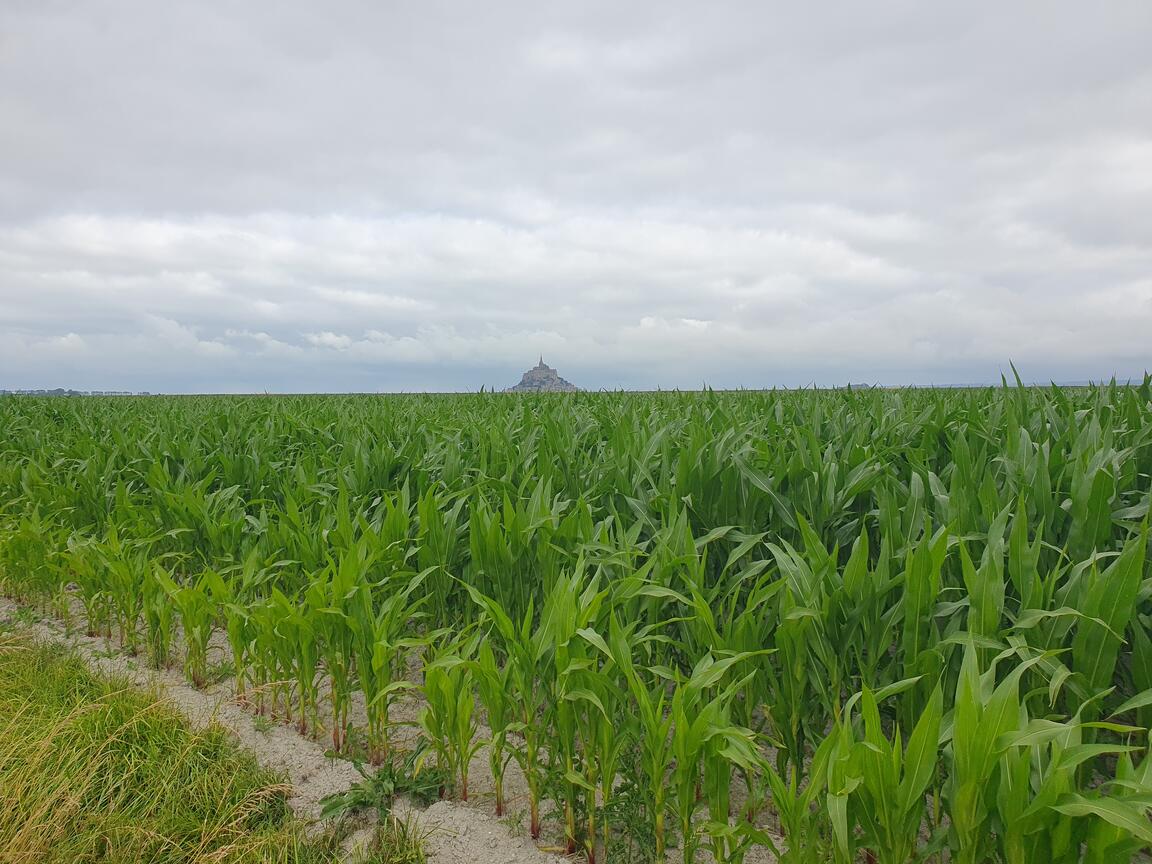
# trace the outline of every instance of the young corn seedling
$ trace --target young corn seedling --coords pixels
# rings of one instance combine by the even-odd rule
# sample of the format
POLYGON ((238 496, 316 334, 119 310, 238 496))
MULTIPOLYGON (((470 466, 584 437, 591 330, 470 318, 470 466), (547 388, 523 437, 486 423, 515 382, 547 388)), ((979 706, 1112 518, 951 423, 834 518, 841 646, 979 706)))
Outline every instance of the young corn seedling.
POLYGON ((515 723, 516 707, 510 685, 510 664, 499 665, 488 639, 484 637, 480 644, 477 659, 474 663, 474 675, 480 700, 486 714, 490 735, 487 741, 490 769, 493 777, 495 800, 495 815, 499 818, 505 816, 504 773, 512 756, 508 749, 508 735, 515 723))
POLYGON ((1071 645, 1072 667, 1091 693, 1098 693, 1111 686, 1123 642, 1123 634, 1130 629, 1136 614, 1138 597, 1145 580, 1145 559, 1148 546, 1148 526, 1146 518, 1141 530, 1124 544, 1121 554, 1101 572, 1094 565, 1080 582, 1078 600, 1074 605, 1085 616, 1077 623, 1077 631, 1071 645))
POLYGON ((213 601, 217 617, 222 621, 232 657, 234 672, 234 693, 235 701, 240 704, 247 704, 247 689, 246 682, 250 675, 249 665, 254 635, 249 612, 249 603, 240 597, 240 580, 234 571, 224 573, 213 601))
POLYGON ((450 574, 459 571, 457 563, 467 523, 463 509, 467 501, 467 495, 459 494, 445 506, 444 496, 436 494, 436 490, 431 488, 415 503, 419 527, 417 551, 417 562, 420 570, 429 572, 428 596, 434 621, 444 622, 459 614, 460 590, 450 574))
POLYGON ((340 553, 308 587, 305 593, 306 618, 315 632, 328 677, 333 751, 338 754, 344 753, 346 748, 353 679, 358 643, 357 622, 362 620, 363 610, 370 597, 370 586, 367 577, 375 558, 365 542, 360 542, 352 549, 340 553))
MULTIPOLYGON (((251 621, 250 609, 259 601, 260 595, 267 593, 267 584, 274 581, 280 569, 290 562, 281 561, 266 567, 258 549, 254 548, 240 564, 221 570, 222 581, 216 586, 213 598, 217 619, 223 623, 228 641, 235 673, 235 699, 240 704, 248 704, 247 686, 251 673, 252 653, 254 649, 255 630, 251 621)), ((302 735, 306 726, 302 722, 302 735)))
POLYGON ((816 747, 807 765, 791 765, 785 774, 781 773, 771 760, 764 760, 761 767, 772 805, 777 815, 785 846, 781 848, 766 834, 760 841, 769 847, 780 864, 827 864, 831 851, 822 830, 829 811, 835 813, 836 797, 830 793, 825 799, 823 809, 818 805, 828 786, 830 764, 837 742, 836 736, 827 736, 816 747))
POLYGON ((154 569, 154 577, 167 594, 177 611, 181 622, 185 646, 185 674, 198 689, 207 683, 207 649, 213 628, 215 608, 211 596, 212 586, 220 584, 220 575, 212 571, 206 571, 194 582, 177 584, 169 573, 157 565, 154 569))
POLYGON ((553 669, 553 654, 555 647, 552 630, 556 623, 554 618, 542 614, 540 624, 535 624, 534 604, 529 600, 522 618, 516 623, 497 601, 485 595, 472 586, 464 584, 474 602, 491 621, 494 633, 499 639, 507 659, 508 678, 517 709, 518 720, 515 728, 523 737, 523 744, 513 751, 523 771, 528 788, 530 821, 530 834, 533 839, 539 839, 541 829, 540 816, 540 798, 543 780, 544 741, 548 738, 543 716, 549 707, 548 698, 549 677, 553 669))
POLYGON ((1152 755, 1146 754, 1139 765, 1135 764, 1130 752, 1121 752, 1118 758, 1115 778, 1100 789, 1063 795, 1053 807, 1062 816, 1092 820, 1084 834, 1084 864, 1109 864, 1114 861, 1132 861, 1140 850, 1146 853, 1152 846, 1152 755))
MULTIPOLYGON (((583 764, 583 773, 568 778, 572 784, 583 791, 587 822, 584 833, 585 852, 590 864, 596 864, 599 848, 606 854, 612 843, 611 826, 606 817, 598 825, 598 813, 611 811, 617 778, 624 753, 635 744, 635 728, 630 715, 630 706, 625 684, 620 679, 618 670, 605 652, 597 651, 578 669, 573 669, 567 677, 563 698, 572 703, 578 742, 583 764)), ((595 646, 596 633, 584 627, 578 634, 591 645, 595 646)))
POLYGON ((921 829, 927 812, 925 796, 937 772, 943 705, 943 692, 938 686, 932 693, 924 712, 904 745, 898 724, 890 741, 883 729, 876 693, 867 688, 859 695, 862 730, 853 725, 851 713, 856 697, 849 701, 834 735, 840 738, 835 759, 839 775, 831 786, 830 795, 838 797, 837 805, 831 809, 838 860, 848 862, 855 860, 855 848, 864 848, 877 864, 899 864, 918 859, 917 850, 921 829), (850 809, 860 833, 858 840, 849 819, 844 797, 853 805, 850 809))
POLYGON ((944 793, 949 821, 949 841, 958 864, 979 864, 991 853, 993 832, 990 827, 995 805, 994 793, 998 772, 1000 742, 1020 728, 1021 712, 1019 685, 1024 674, 1043 659, 1043 654, 1020 662, 997 684, 996 677, 997 663, 1016 654, 1011 648, 993 659, 988 669, 981 674, 978 657, 980 650, 970 635, 965 644, 952 717, 950 749, 944 793))
POLYGON ((917 679, 918 683, 901 701, 901 723, 905 729, 913 728, 930 696, 930 682, 939 672, 939 658, 934 648, 939 638, 934 613, 941 586, 941 573, 948 550, 948 531, 942 528, 933 535, 927 533, 906 552, 903 580, 901 639, 900 649, 902 663, 899 680, 917 679))
POLYGON ((157 571, 166 576, 159 564, 155 564, 152 572, 145 579, 143 587, 143 611, 146 629, 148 661, 152 667, 158 669, 167 668, 170 659, 173 625, 173 603, 163 580, 158 576, 157 571))
POLYGON ((330 601, 324 597, 325 589, 322 583, 317 582, 308 589, 306 604, 309 611, 309 620, 315 630, 319 647, 319 655, 328 678, 330 713, 330 730, 333 753, 344 754, 348 731, 348 717, 351 701, 354 654, 354 638, 345 613, 336 606, 328 605, 330 601))
POLYGON ((427 569, 419 574, 398 574, 384 581, 373 594, 360 590, 351 609, 349 621, 355 634, 357 679, 365 698, 371 763, 377 766, 389 758, 389 742, 390 710, 395 701, 414 685, 405 678, 408 657, 414 648, 427 642, 423 637, 409 635, 423 614, 421 610, 426 601, 426 579, 432 571, 427 569))
POLYGON ((734 770, 739 769, 748 777, 752 777, 764 760, 752 730, 733 724, 728 717, 730 697, 727 692, 735 692, 747 685, 742 680, 709 702, 692 722, 693 731, 700 730, 706 743, 701 758, 702 791, 708 806, 708 820, 705 829, 709 837, 709 847, 713 860, 721 864, 741 864, 752 843, 763 843, 765 835, 747 818, 737 818, 734 823, 730 822, 733 812, 731 793, 734 770))
POLYGON ((1141 747, 1116 743, 1084 743, 1084 733, 1087 728, 1106 729, 1112 732, 1145 735, 1145 730, 1108 723, 1083 723, 1078 715, 1065 723, 1043 718, 1029 719, 1024 714, 1022 728, 997 741, 1000 757, 995 819, 998 851, 1005 864, 1024 864, 1035 861, 1049 861, 1053 864, 1075 864, 1086 851, 1090 861, 1096 852, 1115 853, 1114 843, 1140 841, 1139 832, 1131 833, 1132 823, 1121 823, 1129 832, 1107 837, 1099 836, 1092 810, 1125 809, 1118 799, 1084 787, 1082 767, 1119 754, 1120 765, 1141 747))
POLYGON ((436 756, 439 767, 445 770, 460 800, 467 801, 469 794, 468 780, 471 760, 484 743, 477 737, 478 723, 475 713, 474 671, 467 659, 471 647, 465 647, 461 653, 446 652, 425 666, 423 690, 426 702, 419 719, 422 732, 436 756))
POLYGON ((747 659, 749 655, 738 654, 716 660, 706 653, 696 664, 686 680, 677 676, 673 689, 669 715, 672 722, 671 754, 673 758, 671 785, 674 796, 673 806, 679 822, 683 858, 686 864, 693 862, 699 843, 695 817, 701 793, 706 790, 711 822, 720 829, 713 832, 713 851, 720 861, 727 862, 740 857, 726 828, 730 814, 730 790, 733 764, 751 772, 759 761, 753 734, 750 730, 734 725, 730 718, 730 704, 755 673, 731 683, 717 694, 717 689, 730 669, 747 659))
POLYGON ((636 737, 640 755, 639 763, 648 796, 648 810, 652 823, 655 861, 663 861, 667 842, 666 817, 668 806, 668 775, 673 763, 672 735, 674 722, 672 715, 666 708, 668 701, 667 681, 664 677, 652 676, 653 680, 645 680, 633 661, 632 650, 629 643, 634 634, 624 629, 613 613, 610 617, 607 639, 591 630, 581 630, 581 635, 610 658, 623 677, 636 714, 636 737))
MULTIPOLYGON (((277 589, 273 589, 266 603, 258 608, 263 614, 250 620, 257 634, 256 643, 265 645, 265 655, 276 672, 271 676, 272 710, 275 714, 283 682, 295 682, 298 709, 297 728, 301 735, 319 729, 318 688, 317 682, 321 649, 316 629, 319 618, 312 607, 290 599, 277 589), (261 626, 271 629, 260 635, 261 626)), ((290 691, 284 698, 286 716, 291 722, 293 711, 290 691)))
MULTIPOLYGON (((299 674, 299 669, 294 669, 291 659, 296 653, 296 636, 288 626, 297 605, 276 588, 272 588, 267 599, 250 604, 247 610, 247 625, 251 633, 250 651, 249 700, 254 696, 256 713, 263 717, 270 711, 274 715, 276 711, 275 701, 269 699, 269 694, 275 695, 280 681, 299 674)), ((311 642, 315 654, 320 650, 314 638, 311 642)), ((307 694, 303 691, 299 696, 303 702, 307 694)))
POLYGON ((109 635, 112 624, 112 615, 102 559, 99 554, 96 541, 74 534, 67 540, 67 547, 63 555, 69 578, 77 586, 84 611, 87 636, 109 635))
MULTIPOLYGON (((542 626, 547 627, 555 644, 549 698, 557 746, 552 748, 553 762, 559 764, 568 854, 574 853, 582 841, 594 843, 595 783, 587 778, 590 752, 579 746, 590 731, 581 724, 591 719, 580 710, 580 703, 569 697, 572 692, 580 690, 595 662, 594 655, 599 652, 576 633, 595 624, 608 592, 600 590, 598 577, 587 579, 585 565, 581 557, 570 574, 558 577, 542 611, 542 626), (577 812, 583 798, 589 804, 589 817, 593 822, 593 833, 582 838, 583 825, 579 825, 577 812)), ((592 768, 591 773, 598 776, 598 769, 592 768)))
POLYGON ((43 613, 48 612, 48 601, 57 594, 60 583, 60 572, 57 561, 57 554, 60 550, 59 533, 53 521, 42 514, 39 508, 33 507, 12 524, 0 530, 0 576, 5 590, 21 601, 33 605, 43 613))
POLYGON ((104 573, 104 578, 110 603, 117 626, 120 644, 133 654, 137 653, 139 645, 138 623, 142 615, 144 584, 151 570, 148 551, 150 540, 122 539, 116 529, 112 527, 103 543, 97 546, 104 573))

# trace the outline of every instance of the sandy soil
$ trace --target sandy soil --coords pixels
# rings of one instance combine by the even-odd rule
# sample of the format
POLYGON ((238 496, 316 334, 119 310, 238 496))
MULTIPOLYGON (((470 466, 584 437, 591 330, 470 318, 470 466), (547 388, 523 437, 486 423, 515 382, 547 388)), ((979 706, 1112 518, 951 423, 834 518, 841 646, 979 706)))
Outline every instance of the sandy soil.
MULTIPOLYGON (((301 736, 288 725, 262 723, 232 700, 232 683, 227 680, 200 690, 189 685, 178 671, 149 669, 141 661, 107 649, 103 639, 67 631, 61 623, 51 619, 28 622, 27 612, 6 599, 0 599, 0 621, 7 620, 21 630, 44 640, 73 646, 96 672, 124 677, 136 686, 158 695, 179 710, 195 728, 216 723, 233 734, 239 745, 252 752, 263 765, 286 774, 294 791, 288 803, 302 818, 317 820, 321 798, 344 790, 362 778, 350 762, 325 756, 323 745, 301 736)), ((430 864, 559 864, 566 859, 538 848, 528 837, 514 836, 507 826, 476 807, 443 800, 423 810, 401 800, 396 807, 397 816, 413 818, 423 835, 430 864)), ((478 782, 483 774, 491 788, 485 753, 474 765, 478 782)), ((521 776, 517 786, 509 776, 517 800, 523 797, 521 776)), ((419 708, 409 704, 402 713, 413 719, 419 708)), ((477 797, 484 800, 484 787, 477 797)))

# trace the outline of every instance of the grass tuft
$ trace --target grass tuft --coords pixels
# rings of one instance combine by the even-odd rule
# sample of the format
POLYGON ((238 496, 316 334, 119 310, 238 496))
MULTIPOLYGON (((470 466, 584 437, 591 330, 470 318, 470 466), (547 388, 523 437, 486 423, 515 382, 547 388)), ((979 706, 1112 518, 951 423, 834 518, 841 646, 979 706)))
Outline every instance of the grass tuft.
POLYGON ((306 839, 303 823, 293 817, 287 803, 288 786, 229 741, 221 728, 193 731, 169 706, 118 681, 95 677, 78 657, 62 648, 11 635, 0 635, 0 862, 137 864, 195 862, 292 862, 328 862, 338 860, 338 848, 306 839))

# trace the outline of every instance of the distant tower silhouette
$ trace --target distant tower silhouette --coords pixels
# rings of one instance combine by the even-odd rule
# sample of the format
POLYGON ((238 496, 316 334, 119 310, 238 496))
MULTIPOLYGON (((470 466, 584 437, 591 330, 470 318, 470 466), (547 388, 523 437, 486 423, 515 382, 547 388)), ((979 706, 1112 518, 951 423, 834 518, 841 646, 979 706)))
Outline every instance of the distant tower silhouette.
POLYGON ((545 364, 541 353, 538 358, 538 365, 523 373, 520 383, 505 392, 571 392, 579 389, 559 376, 555 370, 545 364))

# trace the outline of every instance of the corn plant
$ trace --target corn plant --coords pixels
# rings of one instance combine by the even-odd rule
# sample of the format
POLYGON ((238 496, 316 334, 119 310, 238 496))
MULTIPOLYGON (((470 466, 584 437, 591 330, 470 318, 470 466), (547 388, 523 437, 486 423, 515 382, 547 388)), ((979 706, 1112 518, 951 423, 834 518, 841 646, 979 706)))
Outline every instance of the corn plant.
MULTIPOLYGON (((277 589, 273 589, 266 603, 257 608, 262 614, 255 618, 257 644, 264 648, 265 666, 274 672, 265 676, 264 682, 271 687, 273 714, 277 709, 280 695, 286 682, 294 683, 298 712, 297 725, 301 734, 308 734, 309 730, 319 731, 319 666, 323 647, 317 627, 324 621, 309 602, 316 602, 316 594, 310 591, 304 601, 289 598, 277 589)), ((293 710, 292 694, 288 692, 283 699, 286 716, 291 721, 293 710)), ((333 735, 337 736, 337 727, 333 725, 333 735)), ((334 715, 334 724, 339 717, 334 715)))
POLYGON ((474 675, 478 694, 485 713, 490 734, 487 742, 490 769, 493 777, 495 801, 495 814, 498 818, 505 815, 504 784, 504 773, 512 756, 508 749, 508 736, 516 724, 516 708, 510 686, 510 672, 512 667, 506 663, 502 666, 498 663, 489 641, 485 638, 481 640, 477 658, 474 662, 474 675))
POLYGON ((1117 761, 1116 777, 1100 791, 1088 793, 1070 792, 1060 797, 1052 808, 1064 817, 1091 819, 1085 835, 1085 864, 1104 864, 1111 861, 1131 860, 1138 851, 1147 851, 1152 845, 1152 828, 1149 821, 1152 812, 1152 756, 1146 754, 1139 764, 1135 763, 1130 752, 1121 751, 1117 761))
POLYGON ((507 654, 508 679, 516 701, 518 720, 515 728, 522 734, 523 743, 512 750, 524 773, 528 787, 530 815, 530 833, 534 840, 540 837, 540 796, 543 777, 543 737, 539 722, 546 706, 544 685, 541 679, 547 654, 551 647, 547 635, 534 628, 531 602, 520 624, 515 624, 495 601, 470 589, 473 599, 484 608, 504 643, 503 647, 507 654))
MULTIPOLYGON (((173 635, 173 628, 175 616, 170 592, 167 587, 168 578, 158 562, 153 565, 153 571, 145 577, 143 585, 143 607, 149 663, 155 669, 165 668, 169 665, 173 635)), ((90 597, 84 601, 89 621, 93 621, 94 599, 90 597)))
MULTIPOLYGON (((570 697, 580 690, 586 671, 592 668, 596 651, 585 639, 577 637, 580 631, 595 626, 608 594, 600 585, 599 576, 588 578, 585 562, 580 558, 571 572, 557 578, 541 612, 541 623, 553 641, 551 673, 548 678, 551 721, 559 744, 552 748, 552 759, 557 765, 562 792, 568 852, 573 854, 581 843, 582 826, 578 825, 577 810, 590 791, 594 796, 595 782, 587 776, 599 777, 602 768, 587 763, 598 754, 594 749, 581 748, 581 742, 588 742, 591 732, 587 724, 596 720, 580 710, 581 702, 570 697)), ((594 813, 596 804, 594 797, 587 801, 592 832, 583 838, 586 843, 595 841, 594 813)))
POLYGON ((97 554, 102 566, 109 604, 116 623, 120 644, 133 654, 137 653, 139 645, 139 623, 143 612, 144 598, 144 584, 152 572, 149 549, 151 540, 131 537, 122 539, 114 526, 103 541, 96 546, 97 554))
POLYGON ((215 607, 212 596, 213 590, 219 593, 223 591, 221 576, 213 571, 206 571, 196 579, 179 584, 163 568, 156 566, 151 575, 166 593, 177 611, 182 625, 185 654, 185 674, 196 687, 203 687, 207 681, 207 648, 213 630, 215 618, 215 607))
POLYGON ((349 713, 351 701, 355 651, 355 635, 349 623, 349 616, 345 608, 349 595, 355 591, 355 583, 349 580, 347 566, 332 564, 323 576, 307 589, 305 603, 305 619, 314 630, 319 648, 319 654, 328 677, 332 750, 338 754, 343 753, 347 742, 349 713))
POLYGON ((667 681, 663 677, 647 675, 634 663, 629 640, 632 635, 613 614, 610 619, 607 637, 586 629, 580 634, 609 657, 622 676, 636 711, 634 736, 640 755, 639 764, 647 791, 648 816, 651 820, 655 845, 654 854, 657 861, 663 859, 667 842, 666 821, 668 806, 668 775, 674 758, 671 738, 675 719, 666 708, 668 701, 667 681))
POLYGON ((60 549, 59 530, 52 520, 46 517, 36 508, 32 508, 6 526, 0 526, 0 579, 7 592, 20 599, 46 610, 49 600, 55 596, 59 585, 59 567, 56 558, 60 549))
MULTIPOLYGON (((87 635, 96 636, 102 633, 110 634, 112 618, 107 583, 104 577, 103 564, 94 539, 74 534, 68 538, 63 558, 68 580, 75 586, 84 610, 87 635)), ((153 591, 151 608, 154 614, 170 615, 170 611, 161 613, 155 606, 162 601, 155 597, 153 591)), ((167 609, 167 603, 163 602, 163 606, 167 609)))
POLYGON ((969 637, 965 645, 953 711, 948 778, 944 790, 950 823, 950 845, 959 864, 974 864, 985 859, 992 851, 992 822, 995 811, 994 789, 999 765, 999 745, 1004 738, 1019 730, 1021 725, 1020 680, 1029 668, 1039 662, 1041 655, 1016 664, 999 682, 995 673, 999 664, 1016 653, 1010 650, 997 655, 985 671, 980 668, 975 640, 969 637))
POLYGON ((562 583, 547 602, 538 623, 534 611, 534 602, 529 598, 522 618, 516 622, 499 602, 469 585, 465 585, 473 600, 491 622, 493 633, 500 641, 508 666, 508 679, 517 704, 518 728, 524 742, 513 751, 523 771, 528 785, 531 835, 536 840, 540 835, 540 797, 544 776, 544 731, 542 720, 548 707, 549 683, 554 672, 555 632, 557 627, 566 626, 559 615, 551 613, 561 607, 559 598, 567 586, 562 583))
POLYGON ((886 734, 875 692, 867 688, 859 696, 861 728, 857 729, 850 715, 856 696, 850 701, 833 734, 837 739, 836 754, 828 770, 837 778, 830 784, 830 797, 836 799, 830 809, 838 859, 845 862, 854 861, 856 848, 866 848, 876 864, 899 864, 916 859, 921 831, 926 816, 925 797, 937 774, 943 706, 943 691, 938 686, 932 693, 923 714, 909 734, 906 747, 898 724, 890 737, 886 734), (859 837, 852 829, 859 826, 859 837))
POLYGON ((432 568, 415 575, 400 573, 388 578, 372 592, 360 589, 350 610, 349 624, 354 633, 357 681, 366 701, 370 761, 377 765, 386 760, 389 754, 389 715, 391 704, 413 685, 405 677, 407 659, 412 649, 427 642, 425 638, 409 635, 420 619, 427 595, 421 593, 432 568))
POLYGON ((484 743, 478 736, 478 721, 476 715, 475 674, 468 658, 473 650, 472 646, 460 646, 442 652, 425 665, 423 690, 426 701, 419 718, 421 731, 437 758, 437 763, 450 779, 455 795, 467 802, 469 793, 468 779, 471 760, 484 743))
POLYGON ((842 787, 835 786, 827 795, 823 812, 817 809, 828 788, 829 766, 839 739, 831 735, 826 737, 816 746, 806 770, 804 766, 790 765, 783 774, 770 759, 762 764, 763 780, 770 794, 784 842, 783 849, 766 834, 762 842, 770 848, 780 864, 822 864, 829 860, 833 851, 831 842, 826 838, 824 813, 830 814, 833 820, 838 818, 836 811, 842 804, 842 787))
MULTIPOLYGON (((729 668, 745 659, 746 655, 734 655, 718 661, 706 653, 697 663, 689 677, 676 680, 669 711, 672 722, 672 757, 671 785, 674 798, 673 807, 679 822, 683 858, 686 863, 694 861, 698 843, 694 820, 699 797, 702 789, 708 803, 711 824, 726 827, 730 813, 730 793, 733 766, 737 765, 747 771, 753 771, 760 759, 754 736, 750 730, 735 725, 731 720, 730 704, 748 679, 737 680, 715 693, 729 668)), ((717 862, 740 862, 743 852, 726 830, 712 830, 712 854, 717 862)))

